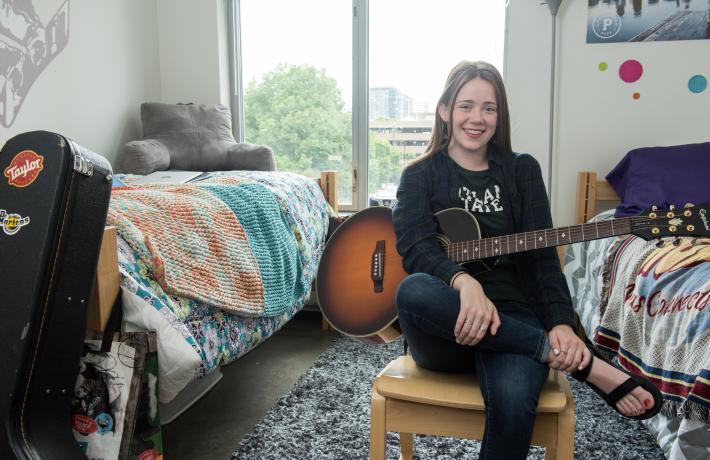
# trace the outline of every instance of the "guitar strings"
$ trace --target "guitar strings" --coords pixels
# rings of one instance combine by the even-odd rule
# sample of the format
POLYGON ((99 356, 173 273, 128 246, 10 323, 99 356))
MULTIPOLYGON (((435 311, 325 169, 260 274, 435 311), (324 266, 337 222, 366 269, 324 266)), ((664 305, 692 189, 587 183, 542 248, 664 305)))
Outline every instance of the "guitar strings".
MULTIPOLYGON (((626 218, 581 224, 566 227, 548 228, 515 234, 464 241, 450 243, 442 248, 449 256, 459 256, 467 258, 472 252, 480 254, 471 260, 483 259, 500 255, 523 252, 529 250, 538 249, 537 244, 544 237, 546 242, 541 247, 554 247, 588 240, 599 239, 620 235, 632 234, 634 230, 671 227, 669 223, 653 220, 645 216, 631 216, 626 218), (564 232, 563 242, 566 237, 568 242, 560 244, 560 232, 564 232), (518 250, 521 245, 516 241, 519 237, 522 242, 523 250, 518 250), (511 240, 514 236, 514 250, 511 251, 511 240), (548 238, 554 240, 555 244, 548 244, 548 238), (593 239, 586 236, 597 233, 593 239), (636 224, 632 230, 631 224, 636 224), (495 241, 496 237, 501 241, 495 241)), ((682 230, 677 234, 662 236, 681 236, 682 230)))
MULTIPOLYGON (((623 218, 582 224, 577 224, 565 227, 548 228, 513 234, 442 244, 442 249, 450 255, 457 250, 462 251, 465 246, 472 246, 476 244, 484 246, 488 245, 493 251, 494 246, 493 239, 498 238, 507 242, 496 245, 500 248, 506 247, 501 252, 506 254, 524 252, 528 250, 508 252, 509 240, 513 236, 524 239, 523 246, 531 245, 535 247, 535 241, 543 234, 546 238, 548 232, 559 232, 563 230, 567 231, 569 241, 581 236, 583 240, 561 244, 547 245, 543 247, 554 247, 577 243, 585 240, 584 235, 591 230, 598 234, 607 231, 612 231, 609 235, 585 239, 587 240, 602 239, 614 236, 632 234, 632 229, 623 227, 628 223, 645 224, 635 227, 639 229, 652 228, 656 227, 661 228, 670 227, 670 224, 661 221, 669 218, 664 216, 658 222, 646 216, 631 216, 623 218), (619 227, 616 231, 614 225, 619 227)), ((385 257, 401 259, 401 255, 396 251, 386 249, 383 253, 385 257)), ((682 235, 663 235, 669 237, 682 235)), ((529 250, 539 249, 534 247, 529 250)), ((483 250, 487 253, 488 249, 483 250)))

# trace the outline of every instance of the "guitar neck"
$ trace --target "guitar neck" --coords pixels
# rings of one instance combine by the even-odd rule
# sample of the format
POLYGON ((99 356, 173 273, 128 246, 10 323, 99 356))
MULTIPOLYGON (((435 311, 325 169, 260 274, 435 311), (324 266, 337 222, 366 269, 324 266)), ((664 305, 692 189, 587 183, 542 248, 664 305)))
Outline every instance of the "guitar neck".
POLYGON ((631 233, 631 224, 630 217, 564 227, 547 229, 488 238, 450 243, 446 249, 448 257, 453 261, 459 263, 464 263, 487 258, 545 248, 622 235, 631 233))

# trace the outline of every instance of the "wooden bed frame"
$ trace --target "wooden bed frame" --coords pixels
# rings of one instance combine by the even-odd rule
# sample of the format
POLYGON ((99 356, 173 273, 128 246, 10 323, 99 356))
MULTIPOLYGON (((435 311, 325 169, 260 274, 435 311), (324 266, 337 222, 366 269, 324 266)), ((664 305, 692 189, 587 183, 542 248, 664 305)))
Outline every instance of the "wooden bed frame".
MULTIPOLYGON (((116 227, 105 227, 95 278, 95 283, 89 310, 87 329, 91 331, 104 331, 113 307, 120 292, 120 278, 118 268, 117 243, 116 227)), ((320 178, 315 179, 323 192, 326 200, 337 214, 338 210, 337 183, 337 171, 323 171, 320 178)))
POLYGON ((609 183, 604 180, 597 180, 597 176, 596 172, 586 171, 578 172, 577 184, 576 205, 575 224, 581 224, 586 222, 597 214, 597 209, 603 206, 606 210, 619 202, 620 198, 609 183))
MULTIPOLYGON (((575 209, 575 224, 583 224, 593 217, 602 210, 609 209, 617 204, 620 199, 609 183, 604 180, 597 180, 597 173, 589 171, 578 172, 577 179, 576 204, 575 209)), ((564 267, 567 246, 557 246, 557 251, 561 266, 564 267)))

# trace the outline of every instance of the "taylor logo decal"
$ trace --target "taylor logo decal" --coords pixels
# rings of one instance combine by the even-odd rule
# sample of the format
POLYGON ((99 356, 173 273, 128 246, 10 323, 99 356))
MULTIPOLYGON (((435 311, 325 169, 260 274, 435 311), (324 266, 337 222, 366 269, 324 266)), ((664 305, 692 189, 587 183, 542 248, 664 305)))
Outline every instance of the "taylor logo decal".
POLYGON ((33 183, 43 169, 44 157, 30 150, 24 150, 17 154, 13 159, 8 167, 4 171, 4 176, 8 178, 9 185, 21 188, 27 187, 33 183))
POLYGON ((19 232, 22 227, 30 223, 30 217, 22 217, 16 213, 7 213, 6 210, 0 209, 0 226, 5 234, 9 235, 13 235, 19 232))

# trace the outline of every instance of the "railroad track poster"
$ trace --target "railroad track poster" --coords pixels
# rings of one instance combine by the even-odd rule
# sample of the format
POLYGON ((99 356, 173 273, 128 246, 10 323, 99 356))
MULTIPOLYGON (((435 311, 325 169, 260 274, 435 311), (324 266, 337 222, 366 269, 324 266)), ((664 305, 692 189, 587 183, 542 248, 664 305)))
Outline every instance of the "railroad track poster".
POLYGON ((688 40, 710 39, 710 3, 706 0, 588 0, 587 43, 631 42, 650 41, 688 40))

